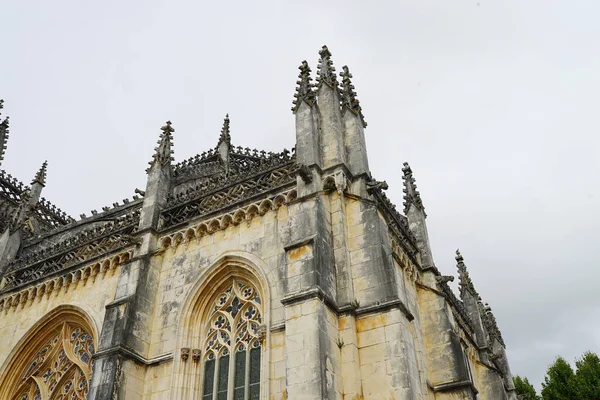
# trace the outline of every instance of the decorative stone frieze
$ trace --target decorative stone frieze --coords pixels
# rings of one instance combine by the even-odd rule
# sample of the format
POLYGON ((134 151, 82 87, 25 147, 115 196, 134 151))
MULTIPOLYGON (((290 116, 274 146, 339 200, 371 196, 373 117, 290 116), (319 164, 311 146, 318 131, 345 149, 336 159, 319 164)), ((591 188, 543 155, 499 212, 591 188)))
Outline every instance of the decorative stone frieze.
POLYGON ((90 279, 95 283, 97 276, 103 276, 110 271, 114 271, 119 265, 129 260, 133 255, 133 250, 131 249, 122 252, 109 258, 102 259, 94 263, 51 279, 44 280, 36 285, 25 288, 16 292, 5 295, 0 297, 0 311, 16 310, 18 305, 25 306, 32 303, 36 298, 40 298, 45 295, 48 296, 52 293, 62 289, 66 292, 72 284, 75 284, 81 281, 86 282, 90 279))
POLYGON ((177 248, 180 244, 189 242, 224 229, 230 226, 234 226, 244 222, 249 223, 255 216, 262 216, 271 210, 275 210, 284 205, 296 199, 296 189, 284 192, 258 202, 252 203, 244 207, 233 210, 229 213, 216 216, 208 220, 203 221, 191 227, 177 231, 161 238, 160 241, 162 251, 166 250, 171 247, 177 248))

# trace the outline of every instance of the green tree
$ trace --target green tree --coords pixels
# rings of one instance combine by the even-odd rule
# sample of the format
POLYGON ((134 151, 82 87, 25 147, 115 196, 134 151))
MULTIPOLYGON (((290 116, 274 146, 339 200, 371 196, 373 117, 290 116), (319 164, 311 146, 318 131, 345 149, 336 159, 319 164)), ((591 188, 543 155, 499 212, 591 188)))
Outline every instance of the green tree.
POLYGON ((541 392, 543 400, 573 400, 577 399, 576 394, 576 390, 575 375, 571 366, 563 358, 559 356, 552 365, 550 365, 548 369, 542 385, 542 390, 541 392))
POLYGON ((527 378, 522 378, 519 376, 514 376, 513 380, 517 394, 520 399, 527 400, 538 400, 539 398, 533 385, 529 382, 527 378))
POLYGON ((597 354, 588 351, 584 353, 582 357, 576 361, 576 370, 574 378, 576 397, 577 399, 586 400, 600 400, 600 359, 597 354))

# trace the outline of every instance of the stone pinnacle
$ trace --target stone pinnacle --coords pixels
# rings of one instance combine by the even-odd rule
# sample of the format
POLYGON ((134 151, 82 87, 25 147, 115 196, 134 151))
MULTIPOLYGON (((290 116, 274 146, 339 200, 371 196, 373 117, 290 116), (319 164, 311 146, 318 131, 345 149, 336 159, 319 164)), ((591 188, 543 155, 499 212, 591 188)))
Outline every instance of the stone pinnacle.
POLYGON ((302 101, 306 102, 311 107, 315 102, 316 97, 314 92, 312 82, 311 84, 312 79, 310 75, 311 71, 307 61, 303 61, 301 65, 297 68, 300 70, 298 77, 296 92, 294 95, 295 99, 293 102, 294 105, 291 110, 295 113, 301 105, 302 101))
POLYGON ((231 145, 230 128, 230 121, 229 116, 227 113, 224 119, 223 125, 219 139, 217 146, 218 147, 221 143, 225 142, 229 147, 231 145))
POLYGON ((47 168, 47 161, 44 161, 44 162, 40 168, 37 172, 34 178, 31 183, 32 185, 36 183, 38 183, 44 186, 46 182, 47 168))
POLYGON ((456 251, 456 257, 459 280, 459 287, 461 298, 465 296, 463 295, 468 292, 469 293, 477 298, 479 297, 477 292, 471 279, 465 264, 464 259, 458 248, 456 251))
POLYGON ((171 125, 171 121, 167 121, 165 125, 161 128, 161 132, 157 147, 155 148, 155 152, 153 155, 153 160, 149 163, 151 167, 146 170, 147 173, 155 164, 164 165, 170 164, 173 159, 172 154, 174 153, 172 149, 173 134, 174 130, 171 125))
POLYGON ((349 70, 347 66, 343 66, 340 75, 342 79, 340 95, 341 100, 342 110, 343 111, 347 110, 360 117, 364 127, 368 126, 363 115, 359 100, 357 99, 354 85, 352 83, 351 78, 353 77, 349 70))
POLYGON ((404 211, 406 215, 410 209, 410 205, 413 205, 422 211, 426 218, 427 217, 420 195, 419 191, 417 189, 416 182, 413 176, 412 170, 408 163, 404 162, 404 166, 402 169, 403 173, 404 187, 403 191, 404 193, 404 211))
POLYGON ((324 83, 331 88, 337 88, 338 86, 337 78, 335 73, 335 69, 333 66, 333 62, 331 59, 331 53, 325 44, 319 52, 320 57, 318 62, 317 77, 317 87, 321 87, 324 83))
MULTIPOLYGON (((2 121, 0 121, 0 164, 3 160, 7 146, 7 142, 9 137, 9 117, 7 117, 2 121)), ((2 110, 4 101, 0 98, 0 110, 2 110)))

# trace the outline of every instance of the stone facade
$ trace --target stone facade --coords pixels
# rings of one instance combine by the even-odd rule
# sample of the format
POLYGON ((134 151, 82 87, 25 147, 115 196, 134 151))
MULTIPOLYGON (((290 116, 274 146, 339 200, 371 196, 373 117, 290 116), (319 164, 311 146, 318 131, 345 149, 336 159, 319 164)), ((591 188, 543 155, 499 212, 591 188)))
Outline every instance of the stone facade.
MULTIPOLYGON (((41 197, 47 170, 45 162, 29 188, 0 171, 0 398, 7 399, 210 399, 516 399, 502 337, 492 313, 476 291, 459 251, 456 256, 461 294, 457 298, 448 285, 454 277, 441 275, 433 260, 427 233, 425 210, 409 165, 404 166, 405 205, 402 215, 385 195, 387 184, 370 176, 365 140, 366 123, 346 66, 337 78, 328 48, 322 47, 315 84, 307 62, 302 62, 293 109, 296 122, 295 150, 275 153, 233 147, 228 116, 215 148, 175 165, 172 159, 174 127, 166 122, 149 168, 146 189, 134 197, 75 221, 41 197)), ((0 123, 0 140, 5 144, 8 137, 8 119, 0 123)))

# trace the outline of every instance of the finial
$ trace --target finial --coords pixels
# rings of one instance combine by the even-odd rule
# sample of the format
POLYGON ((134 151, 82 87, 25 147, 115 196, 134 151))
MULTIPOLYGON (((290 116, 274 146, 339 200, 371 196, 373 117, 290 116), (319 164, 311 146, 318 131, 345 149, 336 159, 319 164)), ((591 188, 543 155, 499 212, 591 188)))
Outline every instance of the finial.
POLYGON ((355 88, 351 81, 352 75, 349 71, 348 66, 343 66, 340 75, 342 77, 341 90, 340 94, 342 106, 342 112, 347 110, 360 117, 364 127, 367 127, 367 124, 362 113, 362 109, 359 101, 356 97, 357 95, 354 90, 355 88))
POLYGON ((403 173, 404 187, 403 191, 404 193, 404 213, 407 214, 409 210, 411 204, 421 210, 425 216, 427 216, 418 190, 416 184, 411 168, 407 162, 403 162, 404 167, 402 169, 403 173))
POLYGON ((459 250, 457 249, 455 258, 457 262, 457 266, 459 275, 459 287, 460 293, 462 298, 467 291, 472 295, 478 298, 479 296, 475 289, 474 285, 467 270, 466 266, 464 263, 464 259, 459 250))
POLYGON ((317 77, 317 87, 321 87, 324 83, 332 89, 338 87, 337 79, 333 65, 333 61, 331 59, 331 53, 325 44, 319 52, 320 58, 318 62, 317 77))
POLYGON ((47 169, 47 161, 44 161, 44 162, 40 168, 37 172, 34 178, 31 183, 32 185, 36 183, 38 183, 44 186, 46 181, 47 169))
POLYGON ((171 149, 172 145, 174 128, 173 129, 171 125, 171 121, 167 121, 165 125, 161 129, 162 133, 160 134, 160 138, 158 142, 157 141, 158 145, 155 149, 155 153, 153 156, 153 160, 149 162, 150 166, 145 172, 149 172, 151 167, 157 162, 161 165, 165 165, 170 164, 173 159, 172 154, 175 153, 171 149))
POLYGON ((225 142, 229 147, 231 147, 230 126, 230 121, 229 116, 227 113, 224 119, 223 125, 219 139, 217 146, 218 148, 221 143, 225 142))
POLYGON ((294 105, 291 110, 295 113, 298 109, 302 101, 305 101, 311 107, 315 102, 315 93, 313 89, 312 79, 310 75, 311 71, 307 61, 302 61, 302 64, 298 68, 300 71, 298 78, 296 92, 294 95, 295 99, 293 102, 294 105))
MULTIPOLYGON (((9 117, 7 116, 4 120, 0 122, 0 164, 3 160, 7 146, 7 142, 9 137, 9 117)), ((0 111, 3 107, 4 100, 0 99, 0 111)), ((0 114, 1 117, 1 111, 0 114)))

